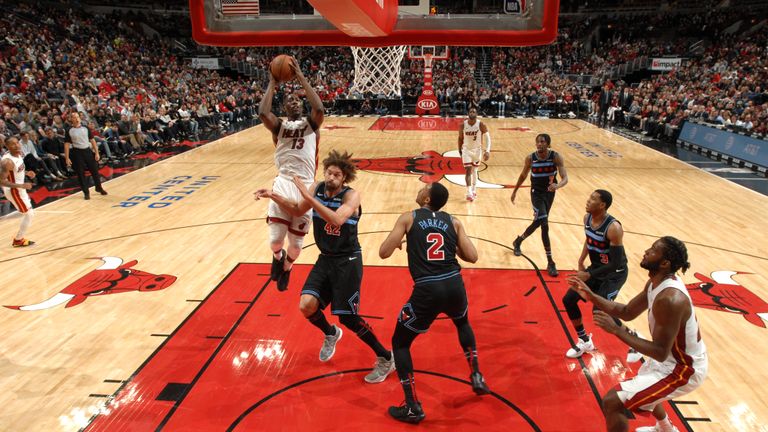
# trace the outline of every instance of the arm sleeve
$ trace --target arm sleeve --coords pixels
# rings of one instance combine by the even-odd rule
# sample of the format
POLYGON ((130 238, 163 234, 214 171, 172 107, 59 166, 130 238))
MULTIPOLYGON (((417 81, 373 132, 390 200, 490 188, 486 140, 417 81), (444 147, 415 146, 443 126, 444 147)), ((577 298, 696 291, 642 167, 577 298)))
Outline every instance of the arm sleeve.
POLYGON ((485 151, 488 152, 492 151, 491 150, 491 139, 490 132, 485 132, 487 133, 483 134, 485 137, 485 141, 486 147, 485 151))
POLYGON ((590 278, 600 278, 616 271, 619 267, 620 263, 624 261, 624 246, 611 246, 609 249, 609 264, 595 268, 591 268, 586 271, 590 274, 590 278))

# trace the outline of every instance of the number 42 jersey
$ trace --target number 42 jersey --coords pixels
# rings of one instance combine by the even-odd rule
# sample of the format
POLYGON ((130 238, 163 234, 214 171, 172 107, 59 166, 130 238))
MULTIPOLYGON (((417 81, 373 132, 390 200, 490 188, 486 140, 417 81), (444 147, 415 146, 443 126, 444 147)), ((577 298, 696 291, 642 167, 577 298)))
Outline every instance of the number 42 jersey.
POLYGON ((413 223, 406 235, 408 260, 409 269, 415 285, 447 279, 459 274, 461 268, 456 258, 456 253, 458 237, 453 224, 451 215, 445 212, 432 210, 423 207, 413 211, 413 223))

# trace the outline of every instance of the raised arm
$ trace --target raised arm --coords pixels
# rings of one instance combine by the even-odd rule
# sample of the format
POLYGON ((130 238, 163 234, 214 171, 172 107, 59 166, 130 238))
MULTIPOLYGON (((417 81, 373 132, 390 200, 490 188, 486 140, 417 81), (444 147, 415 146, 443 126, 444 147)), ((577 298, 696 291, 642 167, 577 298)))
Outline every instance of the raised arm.
POLYGON ((276 83, 273 76, 270 73, 269 83, 260 103, 258 113, 260 119, 267 129, 272 133, 273 137, 276 137, 279 132, 280 124, 280 120, 272 111, 272 104, 276 87, 276 83))
POLYGON ((476 263, 478 259, 478 253, 474 245, 468 235, 467 235, 462 223, 457 218, 451 217, 457 234, 458 240, 456 254, 463 260, 472 263, 476 263))
POLYGON ((412 212, 406 212, 401 215, 396 222, 394 227, 380 247, 379 252, 380 258, 385 259, 391 256, 395 249, 402 249, 403 238, 413 223, 413 216, 412 212))
POLYGON ((304 89, 309 103, 311 107, 311 114, 309 119, 310 125, 315 131, 319 130, 324 120, 324 107, 320 98, 306 78, 303 74, 298 64, 297 60, 292 56, 290 65, 294 72, 298 81, 304 89))
POLYGON ((525 179, 528 175, 530 171, 532 162, 529 154, 524 161, 524 166, 519 176, 516 184, 511 196, 511 200, 514 205, 517 192, 519 188, 525 179))

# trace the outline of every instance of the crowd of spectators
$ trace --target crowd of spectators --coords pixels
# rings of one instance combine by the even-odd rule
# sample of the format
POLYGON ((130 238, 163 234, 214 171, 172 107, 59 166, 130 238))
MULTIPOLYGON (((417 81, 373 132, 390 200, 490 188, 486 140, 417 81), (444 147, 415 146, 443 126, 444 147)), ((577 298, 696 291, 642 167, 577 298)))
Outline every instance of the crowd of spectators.
MULTIPOLYGON (((266 67, 276 54, 287 53, 294 55, 331 113, 337 100, 360 99, 362 113, 385 114, 391 110, 376 95, 351 92, 355 61, 349 48, 339 47, 199 48, 199 52, 231 57, 235 62, 246 62, 265 72, 251 76, 192 68, 178 48, 167 39, 147 37, 140 27, 141 15, 91 15, 78 8, 48 9, 28 3, 17 3, 0 18, 0 109, 0 138, 19 136, 30 166, 38 172, 42 181, 55 181, 71 175, 61 161, 68 114, 79 111, 84 123, 91 129, 107 158, 118 159, 171 146, 185 139, 194 140, 202 133, 217 133, 232 125, 253 121, 267 81, 266 67)), ((768 134, 768 50, 768 36, 762 31, 743 38, 731 25, 738 20, 751 24, 753 15, 736 11, 682 15, 662 14, 644 19, 600 17, 602 36, 587 43, 583 33, 593 33, 595 18, 562 23, 557 42, 549 46, 524 48, 451 48, 449 60, 433 62, 433 84, 440 104, 461 115, 471 106, 478 106, 484 115, 533 115, 547 113, 587 116, 600 124, 632 128, 655 137, 672 139, 683 121, 695 119, 760 135, 768 134), (628 84, 608 81, 599 90, 571 82, 568 75, 597 74, 638 56, 684 56, 682 67, 628 84), (704 32, 710 37, 701 54, 687 53, 691 41, 701 39, 704 32), (490 64, 486 80, 476 73, 482 62, 490 64)), ((405 105, 414 104, 423 86, 423 61, 405 59, 401 65, 402 100, 405 105)), ((301 91, 291 83, 285 86, 290 91, 301 91)))

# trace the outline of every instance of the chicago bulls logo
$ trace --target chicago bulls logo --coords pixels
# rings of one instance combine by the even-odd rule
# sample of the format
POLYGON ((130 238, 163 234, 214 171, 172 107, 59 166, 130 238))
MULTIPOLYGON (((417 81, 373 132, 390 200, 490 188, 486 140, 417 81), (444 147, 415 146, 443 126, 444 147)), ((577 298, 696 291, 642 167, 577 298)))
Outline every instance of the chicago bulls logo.
POLYGON ((747 321, 756 326, 766 328, 766 321, 768 321, 768 303, 732 279, 733 275, 747 273, 728 271, 716 271, 711 273, 710 278, 695 272, 695 276, 700 282, 686 284, 694 305, 703 308, 741 314, 747 321))
MULTIPOLYGON (((444 178, 455 185, 466 186, 465 179, 465 169, 457 150, 452 150, 442 154, 432 151, 425 151, 421 155, 409 157, 399 157, 372 159, 354 159, 353 161, 358 169, 368 171, 420 175, 419 180, 425 183, 431 183, 439 181, 444 178)), ((514 185, 488 183, 478 178, 476 186, 479 188, 492 189, 514 188, 514 185)))
POLYGON ((131 268, 139 262, 134 260, 124 264, 122 259, 117 257, 102 257, 103 264, 98 268, 88 273, 69 285, 51 298, 37 304, 20 306, 4 306, 11 309, 26 311, 33 311, 47 309, 66 303, 66 308, 75 306, 92 297, 135 291, 145 292, 158 291, 166 288, 175 282, 177 277, 163 274, 156 275, 131 268))

